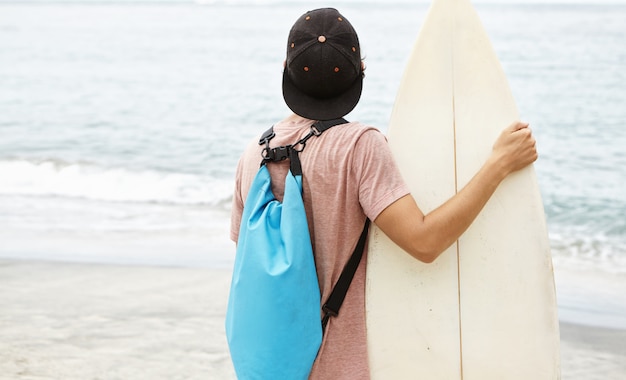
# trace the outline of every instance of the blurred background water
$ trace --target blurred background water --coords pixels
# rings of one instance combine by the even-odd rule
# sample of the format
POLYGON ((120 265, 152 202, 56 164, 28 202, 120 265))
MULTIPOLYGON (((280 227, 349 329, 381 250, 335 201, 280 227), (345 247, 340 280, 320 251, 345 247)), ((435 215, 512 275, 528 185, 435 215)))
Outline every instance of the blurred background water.
MULTIPOLYGON (((235 250, 228 239, 229 213, 235 165, 244 145, 289 111, 282 101, 280 83, 287 33, 294 20, 305 11, 328 3, 275 1, 41 2, 0 2, 0 257, 10 258, 166 265, 230 267, 235 250)), ((536 166, 547 217, 557 279, 561 317, 596 324, 626 327, 626 38, 626 4, 580 4, 475 4, 504 68, 524 120, 531 122, 541 154, 536 166)), ((343 2, 332 3, 350 20, 359 33, 367 66, 364 94, 358 107, 347 117, 386 129, 394 98, 408 55, 428 8, 428 2, 343 2)))

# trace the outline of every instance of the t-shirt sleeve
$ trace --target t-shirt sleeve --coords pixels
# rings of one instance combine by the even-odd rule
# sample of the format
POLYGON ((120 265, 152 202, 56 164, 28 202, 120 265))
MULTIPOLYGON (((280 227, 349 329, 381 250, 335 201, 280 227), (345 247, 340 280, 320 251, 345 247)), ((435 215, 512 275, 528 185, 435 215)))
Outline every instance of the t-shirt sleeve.
POLYGON ((355 146, 353 160, 353 170, 359 185, 359 201, 367 217, 371 220, 375 220, 382 211, 399 199, 410 193, 409 189, 402 177, 394 159, 386 139, 382 133, 375 129, 371 129, 362 134, 355 146))

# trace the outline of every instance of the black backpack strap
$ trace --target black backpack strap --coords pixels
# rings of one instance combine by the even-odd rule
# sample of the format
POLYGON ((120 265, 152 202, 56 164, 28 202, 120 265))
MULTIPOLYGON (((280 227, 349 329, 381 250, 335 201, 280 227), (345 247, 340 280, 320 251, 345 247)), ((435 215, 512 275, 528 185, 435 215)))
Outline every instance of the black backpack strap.
POLYGON ((259 141, 259 145, 262 145, 268 143, 274 136, 275 138, 274 127, 275 126, 273 126, 263 133, 259 141))
POLYGON ((337 125, 342 124, 348 123, 348 121, 342 118, 337 119, 320 121, 316 121, 311 128, 312 132, 317 136, 321 135, 323 132, 332 127, 337 125))
POLYGON ((299 158, 299 154, 306 146, 306 141, 313 136, 320 136, 325 131, 337 125, 347 123, 345 119, 341 118, 337 119, 322 121, 318 121, 312 125, 309 133, 290 148, 290 169, 293 175, 302 175, 301 163, 299 158))
POLYGON ((301 165, 299 159, 299 153, 304 150, 306 143, 311 137, 320 135, 325 131, 336 125, 347 123, 348 121, 342 118, 330 120, 318 121, 312 125, 308 134, 293 145, 281 146, 270 149, 269 142, 276 135, 272 127, 263 133, 259 141, 259 145, 266 145, 262 152, 262 159, 261 166, 269 162, 273 162, 282 161, 289 158, 291 162, 291 170, 293 175, 302 175, 301 165))
POLYGON ((343 302, 351 283, 362 257, 368 233, 370 223, 370 219, 366 219, 364 227, 357 244, 351 256, 346 264, 329 297, 322 307, 324 314, 322 321, 322 329, 324 331, 330 317, 336 317, 343 302))

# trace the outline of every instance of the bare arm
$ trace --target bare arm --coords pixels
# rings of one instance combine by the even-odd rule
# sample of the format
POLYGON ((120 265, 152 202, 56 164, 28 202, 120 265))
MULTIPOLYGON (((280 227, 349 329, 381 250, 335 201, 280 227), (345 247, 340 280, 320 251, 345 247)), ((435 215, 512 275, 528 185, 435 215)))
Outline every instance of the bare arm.
POLYGON ((448 201, 425 216, 410 194, 389 205, 376 219, 375 223, 389 238, 418 260, 429 263, 433 261, 447 248, 456 241, 471 224, 495 191, 500 183, 507 175, 532 163, 537 159, 535 142, 528 124, 517 122, 504 129, 494 145, 492 153, 486 162, 466 186, 448 201))

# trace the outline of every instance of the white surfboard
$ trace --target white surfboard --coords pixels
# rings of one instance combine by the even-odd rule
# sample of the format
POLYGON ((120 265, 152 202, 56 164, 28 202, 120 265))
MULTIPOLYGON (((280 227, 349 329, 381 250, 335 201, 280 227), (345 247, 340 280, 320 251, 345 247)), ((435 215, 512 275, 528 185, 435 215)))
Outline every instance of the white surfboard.
MULTIPOLYGON (((375 226, 370 234, 366 296, 366 310, 370 367, 373 379, 449 379, 478 380, 506 379, 535 380, 560 379, 558 322, 552 265, 544 213, 534 170, 531 166, 509 176, 501 185, 467 232, 432 264, 421 264, 395 245, 375 226)), ((519 116, 505 76, 478 17, 468 0, 434 0, 412 51, 397 97, 390 123, 388 139, 401 170, 420 208, 426 213, 440 205, 462 188, 485 162, 499 133, 519 116)))

